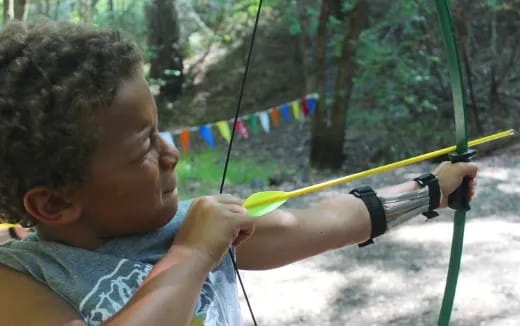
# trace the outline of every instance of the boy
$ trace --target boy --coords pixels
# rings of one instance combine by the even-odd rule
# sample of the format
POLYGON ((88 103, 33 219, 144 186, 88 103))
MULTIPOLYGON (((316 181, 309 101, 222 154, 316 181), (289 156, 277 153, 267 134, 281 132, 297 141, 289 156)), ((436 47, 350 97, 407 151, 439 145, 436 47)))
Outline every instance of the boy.
MULTIPOLYGON (((390 206, 377 206, 378 213, 362 198, 347 194, 327 200, 305 210, 278 210, 258 219, 248 216, 239 199, 229 195, 207 196, 178 204, 175 169, 180 153, 160 137, 157 128, 157 109, 141 69, 141 58, 136 47, 115 32, 102 31, 67 23, 40 21, 31 25, 12 23, 0 33, 0 151, 0 218, 5 222, 34 226, 37 231, 20 241, 12 241, 0 247, 0 306, 9 313, 5 325, 188 325, 192 322, 207 325, 241 325, 234 270, 227 252, 232 246, 240 269, 262 269, 278 267, 327 250, 366 241, 375 235, 374 229, 405 215, 399 211, 390 214, 390 206)), ((464 176, 470 177, 470 197, 474 194, 476 167, 472 164, 443 164, 434 172, 439 180, 424 189, 414 180, 387 189, 377 194, 411 193, 406 205, 415 207, 416 213, 429 211, 430 202, 436 207, 446 207, 447 196, 457 188, 464 176), (412 198, 419 197, 424 201, 416 205, 412 198)))

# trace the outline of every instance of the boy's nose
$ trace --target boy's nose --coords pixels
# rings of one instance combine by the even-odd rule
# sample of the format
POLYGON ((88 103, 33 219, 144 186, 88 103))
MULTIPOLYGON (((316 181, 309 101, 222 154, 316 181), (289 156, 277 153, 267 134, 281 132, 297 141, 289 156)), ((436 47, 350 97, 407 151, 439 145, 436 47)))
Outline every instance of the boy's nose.
POLYGON ((161 149, 159 163, 161 168, 166 170, 173 169, 174 169, 178 162, 180 154, 176 147, 172 145, 163 139, 161 139, 161 149))

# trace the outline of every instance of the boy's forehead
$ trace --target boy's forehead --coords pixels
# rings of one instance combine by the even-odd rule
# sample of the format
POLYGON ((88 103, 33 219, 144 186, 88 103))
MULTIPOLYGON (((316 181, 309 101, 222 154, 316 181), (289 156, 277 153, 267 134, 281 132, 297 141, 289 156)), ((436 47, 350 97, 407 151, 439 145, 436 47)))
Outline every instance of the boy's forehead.
POLYGON ((141 138, 144 134, 148 134, 149 130, 155 126, 157 117, 155 104, 147 83, 143 77, 139 76, 130 80, 123 82, 119 88, 112 104, 108 110, 104 111, 97 121, 99 127, 102 133, 110 139, 116 138, 118 142, 125 141, 127 137, 129 141, 136 138, 141 138))

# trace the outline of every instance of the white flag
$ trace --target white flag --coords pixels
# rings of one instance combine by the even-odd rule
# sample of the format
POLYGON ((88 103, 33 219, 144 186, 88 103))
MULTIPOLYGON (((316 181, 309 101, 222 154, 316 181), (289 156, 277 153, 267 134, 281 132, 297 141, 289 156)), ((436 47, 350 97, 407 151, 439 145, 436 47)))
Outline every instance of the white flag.
POLYGON ((259 113, 259 119, 262 127, 266 133, 269 133, 270 131, 270 123, 269 116, 267 112, 263 112, 259 113))
POLYGON ((169 143, 174 146, 175 146, 173 137, 171 133, 169 132, 160 132, 160 135, 169 143))

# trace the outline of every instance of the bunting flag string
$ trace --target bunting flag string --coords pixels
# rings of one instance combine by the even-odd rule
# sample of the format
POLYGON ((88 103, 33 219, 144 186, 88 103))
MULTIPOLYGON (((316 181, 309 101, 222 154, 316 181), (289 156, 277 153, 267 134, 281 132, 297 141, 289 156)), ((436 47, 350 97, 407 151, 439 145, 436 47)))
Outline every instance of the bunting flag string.
POLYGON ((269 117, 267 112, 261 112, 259 115, 260 122, 263 129, 266 133, 269 133, 270 131, 270 122, 269 117))
POLYGON ((301 102, 302 111, 305 118, 306 117, 309 115, 308 101, 304 99, 302 99, 301 102))
POLYGON ((289 111, 289 106, 287 104, 283 104, 281 107, 283 117, 287 124, 291 122, 290 112, 289 111))
POLYGON ((216 147, 211 130, 211 125, 203 125, 205 126, 201 126, 199 130, 200 133, 204 139, 212 149, 216 148, 216 147))
MULTIPOLYGON (((293 120, 302 122, 306 119, 314 114, 319 99, 318 94, 314 93, 299 99, 294 100, 266 110, 248 114, 239 118, 236 123, 236 130, 244 139, 248 139, 250 135, 249 130, 254 135, 258 135, 262 129, 264 133, 271 133, 271 122, 273 127, 280 127, 281 115, 285 123, 289 124, 293 120)), ((169 142, 174 144, 174 136, 179 137, 182 150, 187 153, 190 149, 191 143, 191 133, 198 132, 211 149, 216 149, 216 143, 211 127, 216 126, 220 135, 226 142, 230 142, 231 138, 231 131, 230 127, 233 122, 232 118, 229 120, 223 120, 206 124, 201 126, 184 128, 170 132, 165 130, 160 134, 169 142)))
POLYGON ((236 123, 236 127, 238 132, 242 135, 243 138, 247 139, 248 137, 248 132, 245 127, 241 119, 238 119, 236 123))
POLYGON ((190 144, 190 136, 191 134, 189 129, 182 129, 180 133, 181 145, 184 152, 189 152, 190 144))
POLYGON ((216 124, 223 138, 229 143, 231 139, 231 132, 229 127, 228 122, 223 120, 224 121, 218 121, 216 124))
POLYGON ((170 143, 170 144, 175 146, 174 140, 172 134, 168 132, 160 132, 160 134, 166 141, 166 142, 170 143))
POLYGON ((279 120, 279 111, 277 107, 276 107, 272 109, 271 114, 271 119, 273 120, 273 124, 276 128, 277 127, 280 125, 279 120))
POLYGON ((291 103, 292 111, 293 115, 296 120, 300 121, 301 119, 301 111, 300 106, 298 101, 294 101, 291 103))
POLYGON ((259 132, 258 121, 256 114, 251 114, 248 116, 248 120, 249 120, 251 125, 251 129, 254 135, 258 135, 259 132))

